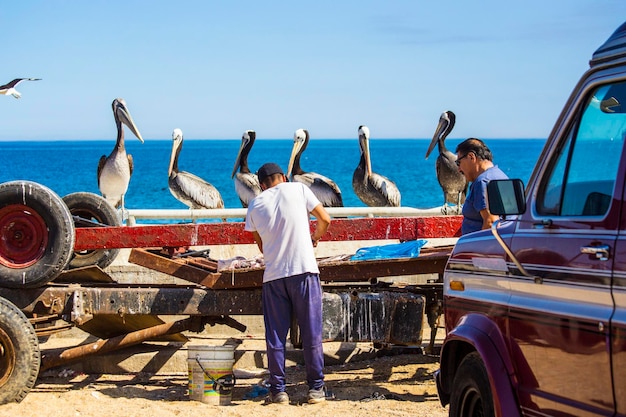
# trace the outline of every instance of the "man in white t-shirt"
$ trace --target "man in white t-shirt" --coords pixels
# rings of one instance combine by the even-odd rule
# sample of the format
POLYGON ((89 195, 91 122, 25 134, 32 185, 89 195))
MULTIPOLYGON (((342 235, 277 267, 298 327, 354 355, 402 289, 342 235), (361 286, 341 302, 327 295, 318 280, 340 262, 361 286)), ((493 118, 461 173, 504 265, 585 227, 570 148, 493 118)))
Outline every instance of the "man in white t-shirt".
POLYGON ((262 298, 268 361, 270 390, 266 403, 289 404, 289 398, 285 390, 285 349, 286 339, 291 323, 292 314, 296 316, 302 338, 307 382, 309 387, 308 403, 317 403, 325 401, 324 375, 323 371, 324 361, 322 341, 322 292, 317 263, 313 249, 329 227, 331 219, 321 203, 307 186, 297 182, 289 182, 280 167, 273 163, 266 163, 258 171, 258 177, 262 192, 249 203, 244 230, 252 232, 259 249, 264 255, 265 268, 263 280, 262 298), (309 220, 312 214, 317 220, 316 230, 311 234, 309 220))

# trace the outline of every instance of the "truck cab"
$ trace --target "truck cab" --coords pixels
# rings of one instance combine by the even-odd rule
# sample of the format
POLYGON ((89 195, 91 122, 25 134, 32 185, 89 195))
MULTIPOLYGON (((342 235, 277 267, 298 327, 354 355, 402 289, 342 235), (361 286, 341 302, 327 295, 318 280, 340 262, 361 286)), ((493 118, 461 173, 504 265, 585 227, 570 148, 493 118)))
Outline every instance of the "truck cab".
POLYGON ((450 416, 626 416, 626 148, 626 26, 624 22, 592 56, 589 69, 577 84, 555 124, 526 187, 517 179, 489 183, 488 194, 490 212, 502 216, 490 229, 464 235, 458 240, 444 272, 444 312, 447 334, 441 352, 441 365, 436 377, 439 396, 443 406, 450 404, 450 416))

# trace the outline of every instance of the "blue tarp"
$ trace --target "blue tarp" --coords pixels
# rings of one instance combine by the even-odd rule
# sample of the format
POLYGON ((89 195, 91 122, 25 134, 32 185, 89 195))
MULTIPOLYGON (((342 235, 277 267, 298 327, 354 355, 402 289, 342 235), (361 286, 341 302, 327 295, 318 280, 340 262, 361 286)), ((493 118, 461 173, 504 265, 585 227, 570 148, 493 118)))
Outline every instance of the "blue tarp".
POLYGON ((418 257, 421 249, 427 242, 427 240, 420 239, 405 242, 398 244, 393 244, 360 248, 356 252, 350 259, 351 260, 390 259, 399 258, 409 258, 418 257))

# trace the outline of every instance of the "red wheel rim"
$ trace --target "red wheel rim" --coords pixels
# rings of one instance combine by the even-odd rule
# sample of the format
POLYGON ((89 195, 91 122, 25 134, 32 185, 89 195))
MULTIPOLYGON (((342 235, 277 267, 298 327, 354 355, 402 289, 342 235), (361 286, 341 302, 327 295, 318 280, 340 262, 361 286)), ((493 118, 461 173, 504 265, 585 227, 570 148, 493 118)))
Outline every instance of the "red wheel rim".
POLYGON ((0 211, 0 263, 5 266, 12 268, 24 268, 32 265, 42 258, 48 243, 48 232, 46 224, 41 216, 30 208, 24 205, 16 204, 3 207, 0 211))
POLYGON ((0 387, 4 386, 11 375, 15 367, 16 359, 16 353, 15 348, 8 334, 4 330, 0 328, 0 387))

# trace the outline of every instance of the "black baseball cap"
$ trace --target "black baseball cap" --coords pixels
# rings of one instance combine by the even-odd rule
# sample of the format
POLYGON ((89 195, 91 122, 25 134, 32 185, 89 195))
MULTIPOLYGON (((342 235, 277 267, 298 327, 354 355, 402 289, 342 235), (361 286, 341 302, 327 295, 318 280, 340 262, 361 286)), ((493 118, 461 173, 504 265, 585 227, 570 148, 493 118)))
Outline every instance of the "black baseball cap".
POLYGON ((265 164, 260 167, 257 173, 259 182, 262 183, 269 177, 275 174, 280 174, 284 175, 284 173, 280 167, 280 166, 275 163, 270 163, 265 164))

